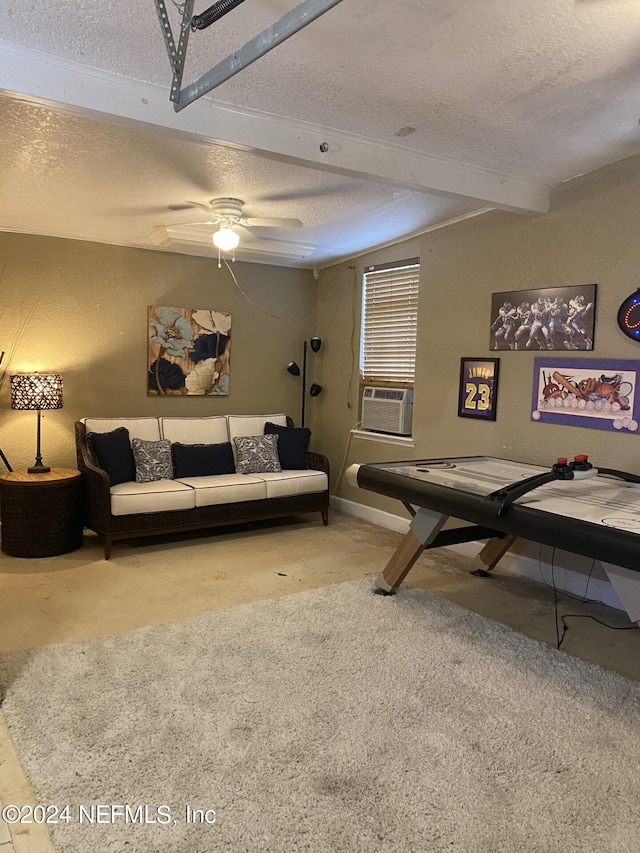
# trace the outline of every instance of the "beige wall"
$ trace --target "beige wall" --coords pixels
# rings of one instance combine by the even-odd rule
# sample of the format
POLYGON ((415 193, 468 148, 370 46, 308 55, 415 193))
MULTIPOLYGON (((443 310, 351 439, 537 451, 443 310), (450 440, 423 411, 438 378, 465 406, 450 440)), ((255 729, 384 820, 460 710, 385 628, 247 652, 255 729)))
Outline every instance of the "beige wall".
MULTIPOLYGON (((640 359, 640 347, 621 334, 614 321, 619 303, 639 285, 640 243, 637 233, 640 217, 640 158, 631 158, 569 183, 555 192, 551 214, 536 217, 494 212, 323 270, 317 285, 309 271, 240 263, 233 266, 244 297, 225 268, 213 260, 83 242, 0 233, 0 349, 9 350, 16 339, 21 317, 33 313, 16 347, 10 371, 55 370, 64 374, 64 410, 48 413, 43 422, 44 461, 58 466, 74 464, 72 422, 83 415, 191 415, 287 411, 299 423, 300 381, 284 370, 291 358, 301 363, 303 341, 315 333, 323 338, 319 354, 309 353, 309 378, 323 384, 323 394, 307 401, 307 423, 313 428, 313 447, 330 456, 334 489, 342 463, 447 455, 485 453, 548 465, 558 456, 588 452, 593 462, 640 472, 638 435, 533 423, 529 417, 534 351, 502 352, 497 422, 483 422, 456 417, 460 356, 488 356, 491 293, 508 290, 597 282, 598 288, 594 357, 640 359), (361 282, 364 265, 414 257, 421 257, 421 287, 414 419, 415 449, 348 438, 359 417, 358 360, 361 282), (146 309, 148 304, 209 307, 233 313, 230 397, 150 399, 146 394, 146 309)), ((0 443, 15 469, 32 464, 35 450, 35 414, 10 411, 8 376, 0 390, 0 443)), ((350 487, 342 480, 338 495, 407 517, 397 502, 350 487)))
MULTIPOLYGON (((326 390, 314 403, 311 423, 323 452, 330 457, 334 473, 340 469, 351 427, 358 421, 358 353, 361 279, 364 265, 421 256, 421 276, 414 420, 415 449, 351 439, 346 463, 453 455, 488 454, 550 466, 557 456, 587 452, 594 463, 640 473, 640 445, 638 435, 531 422, 530 417, 534 351, 500 352, 500 379, 496 422, 484 422, 456 416, 460 357, 497 355, 488 349, 491 293, 537 287, 598 283, 595 346, 588 358, 640 359, 640 346, 623 335, 616 325, 617 309, 624 298, 640 285, 640 158, 631 158, 563 186, 554 193, 552 213, 539 217, 493 212, 322 271, 319 286, 317 332, 326 342, 316 377, 326 390)), ((343 480, 339 496, 408 517, 399 503, 349 486, 343 480)), ((567 358, 586 355, 568 352, 567 358)))
POLYGON ((83 242, 0 232, 0 270, 4 264, 0 288, 0 349, 9 352, 16 342, 23 318, 29 317, 0 390, 0 445, 15 470, 33 464, 36 444, 36 413, 11 411, 9 399, 9 372, 61 372, 64 384, 64 409, 43 414, 42 449, 45 465, 74 466, 73 422, 82 416, 201 415, 286 412, 299 422, 300 382, 285 371, 289 360, 301 361, 303 341, 315 332, 316 283, 310 272, 239 262, 231 265, 245 298, 224 266, 219 270, 215 260, 83 242), (232 341, 229 397, 146 397, 147 309, 148 304, 217 309, 232 313, 232 341))

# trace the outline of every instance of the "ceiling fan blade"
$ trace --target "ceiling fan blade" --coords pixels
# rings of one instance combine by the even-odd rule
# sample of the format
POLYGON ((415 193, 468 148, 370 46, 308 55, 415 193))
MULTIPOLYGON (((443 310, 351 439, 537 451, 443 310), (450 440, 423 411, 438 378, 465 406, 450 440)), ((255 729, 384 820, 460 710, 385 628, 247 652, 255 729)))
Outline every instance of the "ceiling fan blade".
POLYGON ((206 219, 204 220, 193 221, 185 222, 173 223, 174 226, 181 227, 185 226, 206 225, 215 226, 219 223, 217 219, 206 219))
POLYGON ((261 227, 288 228, 299 228, 303 226, 303 224, 300 220, 292 218, 243 218, 239 221, 244 225, 248 226, 261 227))
POLYGON ((233 230, 239 235, 241 243, 250 243, 253 241, 259 240, 260 238, 245 227, 241 225, 236 225, 233 230))

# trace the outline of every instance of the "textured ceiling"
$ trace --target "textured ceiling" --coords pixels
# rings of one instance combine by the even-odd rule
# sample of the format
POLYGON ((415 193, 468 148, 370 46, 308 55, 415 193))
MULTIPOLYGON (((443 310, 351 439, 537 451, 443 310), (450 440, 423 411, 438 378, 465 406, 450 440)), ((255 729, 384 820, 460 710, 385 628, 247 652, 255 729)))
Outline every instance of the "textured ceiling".
MULTIPOLYGON (((310 268, 489 207, 540 213, 552 185, 640 151, 640 2, 633 0, 412 0, 392 4, 371 0, 345 0, 203 98, 176 114, 169 100, 171 73, 154 2, 59 0, 55 3, 6 0, 0 9, 0 122, 0 228, 158 248, 148 235, 157 226, 192 222, 200 218, 181 204, 226 196, 244 199, 246 216, 300 217, 302 230, 254 229, 253 235, 317 246, 302 261, 275 257, 275 262, 310 268), (315 143, 325 135, 330 145, 324 158, 315 143)), ((295 0, 247 0, 207 30, 191 33, 183 84, 190 83, 297 5, 295 0)), ((169 250, 210 254, 207 243, 170 243, 169 250)), ((179 12, 170 4, 174 33, 178 32, 179 12)), ((196 1, 196 13, 210 4, 196 1)))

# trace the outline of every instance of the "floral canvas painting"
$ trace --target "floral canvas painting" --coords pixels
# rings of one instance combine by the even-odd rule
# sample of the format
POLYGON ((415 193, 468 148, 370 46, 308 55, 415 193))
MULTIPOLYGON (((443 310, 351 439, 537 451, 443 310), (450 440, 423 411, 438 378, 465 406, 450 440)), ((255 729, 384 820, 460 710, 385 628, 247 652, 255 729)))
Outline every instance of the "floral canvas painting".
POLYGON ((148 310, 149 329, 147 386, 148 395, 195 396, 228 395, 230 376, 231 315, 227 312, 208 309, 181 308, 161 306, 150 306, 148 310))

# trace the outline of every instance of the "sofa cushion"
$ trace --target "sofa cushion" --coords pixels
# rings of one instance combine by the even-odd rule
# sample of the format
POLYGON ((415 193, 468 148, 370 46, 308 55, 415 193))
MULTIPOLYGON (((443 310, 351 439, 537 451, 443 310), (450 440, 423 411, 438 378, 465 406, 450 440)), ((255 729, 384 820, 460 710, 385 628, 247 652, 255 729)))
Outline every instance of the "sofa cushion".
POLYGON ((178 481, 172 480, 159 480, 145 483, 128 482, 119 484, 111 488, 111 511, 114 516, 145 513, 155 513, 165 511, 187 510, 195 507, 195 494, 194 489, 178 481))
POLYGON ((164 417, 159 419, 162 438, 169 439, 172 443, 193 444, 215 444, 229 442, 226 416, 213 416, 211 417, 164 417))
POLYGON ((135 479, 135 462, 128 431, 125 427, 120 427, 108 432, 87 432, 87 444, 94 453, 100 467, 109 475, 110 485, 112 486, 135 479))
POLYGON ((253 501, 262 500, 267 497, 267 488, 264 479, 258 475, 235 474, 204 476, 189 478, 182 478, 180 482, 192 488, 195 496, 195 505, 199 507, 220 504, 227 504, 245 501, 253 501))
POLYGON ((124 427, 128 430, 130 438, 141 438, 147 440, 157 440, 161 438, 158 419, 154 417, 128 418, 89 418, 83 419, 87 432, 98 432, 102 433, 111 431, 119 427, 124 427))
POLYGON ((283 426, 287 426, 287 417, 283 414, 275 414, 273 415, 230 415, 226 416, 229 438, 232 444, 234 458, 237 463, 237 456, 234 438, 242 436, 259 436, 264 434, 264 428, 267 421, 278 424, 283 426))
POLYGON ((267 473, 252 475, 261 478, 265 481, 267 498, 277 498, 324 491, 328 489, 328 478, 325 472, 307 469, 308 470, 292 470, 279 473, 267 473))
POLYGON ((286 427, 267 421, 264 430, 265 434, 273 434, 278 435, 278 454, 282 470, 299 470, 308 469, 307 456, 311 433, 310 429, 286 427))
POLYGON ((231 444, 228 442, 212 444, 183 444, 179 442, 175 442, 170 445, 173 460, 174 478, 179 479, 186 477, 192 477, 214 475, 231 474, 235 473, 234 459, 231 444))
POLYGON ((136 466, 135 475, 136 482, 141 483, 173 478, 173 467, 171 455, 171 443, 167 440, 148 441, 136 438, 132 438, 131 443, 136 466))
POLYGON ((233 438, 236 450, 236 471, 241 474, 250 474, 264 472, 281 472, 281 467, 279 461, 277 448, 278 435, 269 435, 241 436, 233 438))
POLYGON ((265 425, 267 421, 284 426, 287 426, 287 419, 285 414, 274 414, 272 415, 231 415, 227 416, 229 439, 232 443, 235 437, 240 436, 250 436, 263 435, 265 425))

